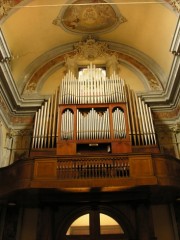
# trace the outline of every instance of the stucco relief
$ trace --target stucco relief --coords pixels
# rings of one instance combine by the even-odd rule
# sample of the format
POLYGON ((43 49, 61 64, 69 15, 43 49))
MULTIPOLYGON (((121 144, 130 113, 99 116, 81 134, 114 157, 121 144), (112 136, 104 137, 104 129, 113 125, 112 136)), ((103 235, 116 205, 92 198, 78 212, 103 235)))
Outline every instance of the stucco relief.
POLYGON ((172 6, 172 7, 178 11, 180 14, 180 0, 169 0, 169 2, 172 6))
POLYGON ((113 7, 103 0, 78 0, 73 2, 71 6, 67 7, 64 12, 60 12, 56 19, 53 22, 55 25, 62 26, 67 30, 72 32, 79 33, 94 33, 105 32, 110 30, 118 25, 118 24, 123 23, 127 21, 125 17, 120 14, 119 12, 115 11, 113 7))
POLYGON ((88 38, 84 41, 82 41, 78 43, 74 44, 74 47, 76 54, 79 58, 83 58, 88 60, 91 61, 95 60, 97 57, 101 57, 102 56, 107 55, 108 48, 108 44, 105 42, 103 42, 97 41, 90 36, 88 36, 88 38))

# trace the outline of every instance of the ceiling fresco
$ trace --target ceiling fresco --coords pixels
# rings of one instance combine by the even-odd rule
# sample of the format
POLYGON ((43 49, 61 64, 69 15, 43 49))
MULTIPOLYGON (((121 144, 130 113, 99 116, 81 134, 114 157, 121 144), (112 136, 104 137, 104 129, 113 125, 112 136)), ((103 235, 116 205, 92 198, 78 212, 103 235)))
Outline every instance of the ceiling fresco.
POLYGON ((78 0, 73 2, 71 6, 69 6, 62 11, 64 12, 60 12, 56 19, 53 22, 54 24, 64 28, 69 31, 76 33, 87 34, 87 33, 106 32, 112 29, 113 29, 121 23, 123 23, 127 21, 125 17, 121 15, 119 11, 118 11, 106 2, 102 0, 90 0, 86 1, 82 0, 78 0), (92 4, 94 5, 88 5, 88 3, 92 4))

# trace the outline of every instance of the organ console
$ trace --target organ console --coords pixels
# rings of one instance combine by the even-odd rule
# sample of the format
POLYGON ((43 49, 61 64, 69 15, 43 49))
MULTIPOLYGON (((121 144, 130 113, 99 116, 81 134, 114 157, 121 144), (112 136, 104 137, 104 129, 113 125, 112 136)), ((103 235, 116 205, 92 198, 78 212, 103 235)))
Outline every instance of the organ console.
POLYGON ((70 70, 62 80, 60 86, 52 96, 42 106, 36 113, 35 118, 31 154, 33 155, 40 151, 45 151, 55 149, 56 155, 73 155, 91 152, 92 153, 126 153, 134 151, 140 151, 149 147, 157 147, 156 137, 150 108, 117 74, 113 73, 110 78, 106 77, 102 69, 94 67, 96 66, 91 64, 83 70, 81 75, 77 79, 70 70))

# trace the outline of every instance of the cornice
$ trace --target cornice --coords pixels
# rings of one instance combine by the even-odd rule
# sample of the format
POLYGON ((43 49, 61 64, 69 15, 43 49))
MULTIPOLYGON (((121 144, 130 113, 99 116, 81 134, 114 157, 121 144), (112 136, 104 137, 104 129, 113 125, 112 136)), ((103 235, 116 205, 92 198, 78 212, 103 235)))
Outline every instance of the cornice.
POLYGON ((168 110, 173 110, 176 108, 178 108, 178 104, 180 104, 180 17, 179 17, 174 35, 171 46, 170 50, 174 56, 173 62, 171 68, 167 83, 164 92, 163 92, 159 94, 159 93, 142 94, 142 95, 147 103, 148 102, 151 107, 155 110, 161 111, 168 110))
POLYGON ((153 110, 157 111, 172 110, 178 107, 178 105, 180 102, 180 83, 179 85, 180 79, 180 57, 175 55, 171 69, 166 86, 164 91, 157 93, 159 92, 152 92, 147 94, 145 93, 140 94, 144 99, 150 105, 153 110))
POLYGON ((8 107, 12 113, 17 114, 28 114, 34 112, 37 108, 42 102, 43 101, 39 99, 27 100, 22 98, 19 93, 17 89, 16 85, 7 62, 5 60, 4 62, 0 62, 0 87, 1 93, 6 102, 8 107))
POLYGON ((179 57, 180 53, 180 17, 179 17, 176 27, 174 35, 171 46, 170 50, 173 54, 177 56, 178 55, 179 57))

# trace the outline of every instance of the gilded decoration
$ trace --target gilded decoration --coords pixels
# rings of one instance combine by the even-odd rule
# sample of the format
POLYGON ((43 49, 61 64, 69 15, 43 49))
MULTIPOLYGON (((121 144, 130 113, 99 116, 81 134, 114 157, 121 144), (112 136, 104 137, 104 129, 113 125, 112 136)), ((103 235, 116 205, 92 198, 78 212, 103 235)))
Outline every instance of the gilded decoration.
POLYGON ((93 38, 89 37, 87 37, 89 38, 85 41, 80 42, 76 44, 74 44, 74 46, 76 53, 80 58, 84 58, 89 60, 90 62, 98 57, 100 57, 107 53, 108 49, 108 44, 104 42, 96 41, 93 38))
POLYGON ((6 16, 7 15, 9 10, 11 10, 14 6, 23 1, 24 0, 0 0, 0 19, 4 16, 6 16))
POLYGON ((62 26, 67 30, 72 32, 79 33, 90 33, 105 32, 110 30, 122 23, 126 22, 127 21, 125 17, 123 16, 118 12, 109 4, 107 4, 107 2, 103 0, 79 0, 75 1, 62 12, 60 12, 56 19, 53 22, 55 25, 62 26))
POLYGON ((180 14, 180 0, 170 0, 169 2, 172 6, 172 7, 178 11, 180 14))

